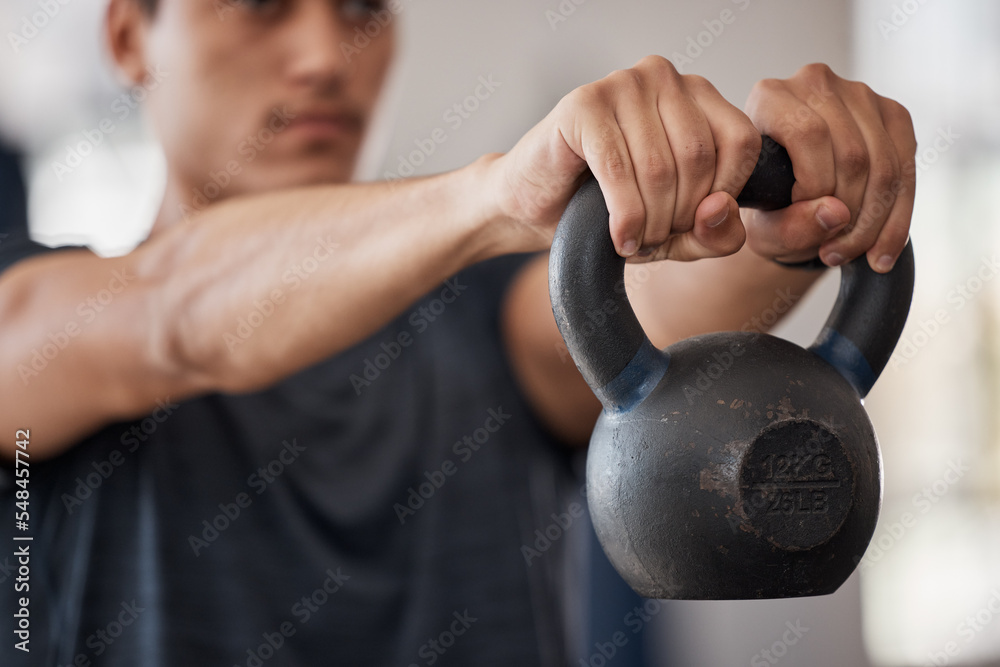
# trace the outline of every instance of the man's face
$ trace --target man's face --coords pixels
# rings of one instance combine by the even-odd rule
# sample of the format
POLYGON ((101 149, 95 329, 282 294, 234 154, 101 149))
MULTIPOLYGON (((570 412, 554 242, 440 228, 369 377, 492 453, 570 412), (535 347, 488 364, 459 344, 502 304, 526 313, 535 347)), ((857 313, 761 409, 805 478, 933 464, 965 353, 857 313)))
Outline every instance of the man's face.
POLYGON ((381 1, 341 0, 160 0, 160 6, 148 24, 145 57, 148 68, 159 68, 162 81, 148 96, 147 107, 167 157, 168 173, 185 200, 201 196, 211 202, 242 192, 325 182, 343 182, 350 178, 366 126, 391 60, 394 46, 394 16, 381 1))

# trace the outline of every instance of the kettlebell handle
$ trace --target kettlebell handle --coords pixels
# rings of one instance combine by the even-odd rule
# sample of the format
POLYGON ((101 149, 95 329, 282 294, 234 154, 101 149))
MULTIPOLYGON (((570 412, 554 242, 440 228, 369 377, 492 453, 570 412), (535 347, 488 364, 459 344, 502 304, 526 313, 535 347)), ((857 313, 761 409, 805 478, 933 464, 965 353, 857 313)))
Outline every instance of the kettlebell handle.
MULTIPOLYGON (((550 297, 557 325, 578 368, 607 411, 627 410, 642 400, 655 388, 669 364, 669 353, 654 348, 639 323, 625 293, 624 274, 625 259, 617 254, 610 236, 608 210, 597 180, 590 174, 569 202, 556 230, 550 253, 549 274, 550 297)), ((810 350, 829 362, 849 381, 861 398, 865 397, 888 362, 908 316, 914 281, 913 245, 909 241, 892 270, 882 275, 871 270, 864 254, 841 268, 840 292, 829 317, 810 350)), ((764 137, 760 158, 737 201, 741 207, 771 210, 789 206, 794 177, 788 152, 769 137, 764 137)))

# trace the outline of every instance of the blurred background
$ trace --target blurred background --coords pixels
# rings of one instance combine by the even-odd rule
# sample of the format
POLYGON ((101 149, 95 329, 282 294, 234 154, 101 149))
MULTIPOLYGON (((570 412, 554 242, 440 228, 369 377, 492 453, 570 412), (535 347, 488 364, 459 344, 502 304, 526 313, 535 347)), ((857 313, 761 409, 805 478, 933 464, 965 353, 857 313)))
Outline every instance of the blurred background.
MULTIPOLYGON (((815 599, 754 602, 670 602, 647 605, 644 637, 646 665, 747 665, 1000 665, 1000 300, 1000 205, 1000 4, 993 0, 530 0, 484 1, 404 0, 400 20, 401 50, 357 172, 360 180, 439 172, 466 164, 485 152, 506 150, 573 88, 655 53, 671 58, 682 72, 703 74, 738 107, 758 78, 790 76, 800 65, 820 61, 910 108, 919 142, 918 191, 912 231, 917 260, 917 286, 909 323, 894 357, 866 403, 884 449, 885 497, 878 529, 858 572, 836 595, 815 599), (448 138, 428 156, 418 146, 439 127, 448 138), (485 100, 472 97, 481 77, 492 77, 496 87, 485 100), (448 113, 458 103, 467 113, 448 113)), ((3 0, 0 21, 0 164, 20 164, 27 190, 26 212, 33 238, 48 245, 87 244, 104 256, 127 252, 148 234, 163 186, 163 162, 138 110, 125 103, 100 41, 103 0, 3 0), (112 133, 95 131, 110 118, 112 133), (58 8, 51 17, 41 5, 58 8)), ((801 343, 811 342, 831 305, 839 277, 833 271, 777 333, 801 343)), ((643 664, 630 652, 606 660, 593 647, 616 630, 614 622, 578 634, 579 665, 643 664)), ((8 215, 18 218, 16 198, 0 189, 8 215)))

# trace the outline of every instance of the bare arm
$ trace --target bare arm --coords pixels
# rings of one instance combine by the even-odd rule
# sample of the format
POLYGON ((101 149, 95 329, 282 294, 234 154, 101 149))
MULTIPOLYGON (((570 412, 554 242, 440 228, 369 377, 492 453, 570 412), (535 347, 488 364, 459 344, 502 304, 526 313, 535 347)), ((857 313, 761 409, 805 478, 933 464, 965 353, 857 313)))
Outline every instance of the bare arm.
POLYGON ((212 390, 240 392, 258 389, 366 338, 435 285, 466 266, 493 255, 537 247, 541 237, 532 236, 527 247, 519 248, 507 225, 494 219, 483 200, 468 197, 477 190, 486 159, 455 172, 406 182, 314 187, 230 200, 210 208, 192 222, 169 229, 124 257, 104 259, 82 250, 24 260, 0 276, 0 392, 4 397, 0 421, 0 455, 13 457, 11 438, 17 428, 31 428, 34 451, 41 457, 53 455, 104 424, 149 413, 159 400, 178 400, 212 390), (61 349, 52 342, 50 336, 68 343, 61 349))

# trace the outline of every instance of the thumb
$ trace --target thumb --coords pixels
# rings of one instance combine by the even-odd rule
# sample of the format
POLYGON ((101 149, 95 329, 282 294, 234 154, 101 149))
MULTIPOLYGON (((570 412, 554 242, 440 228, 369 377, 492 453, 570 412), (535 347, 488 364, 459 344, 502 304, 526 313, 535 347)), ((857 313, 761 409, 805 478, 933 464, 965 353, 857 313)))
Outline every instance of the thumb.
POLYGON ((743 214, 747 235, 747 243, 754 252, 764 257, 790 262, 803 261, 817 257, 821 244, 842 232, 850 221, 851 215, 847 205, 832 195, 815 199, 796 202, 785 208, 773 211, 745 210, 743 214))
POLYGON ((740 249, 746 240, 746 233, 740 217, 740 211, 736 200, 726 192, 719 191, 708 195, 699 205, 695 212, 695 223, 691 230, 672 237, 649 257, 642 259, 668 259, 676 261, 692 261, 700 259, 731 255, 740 249))

